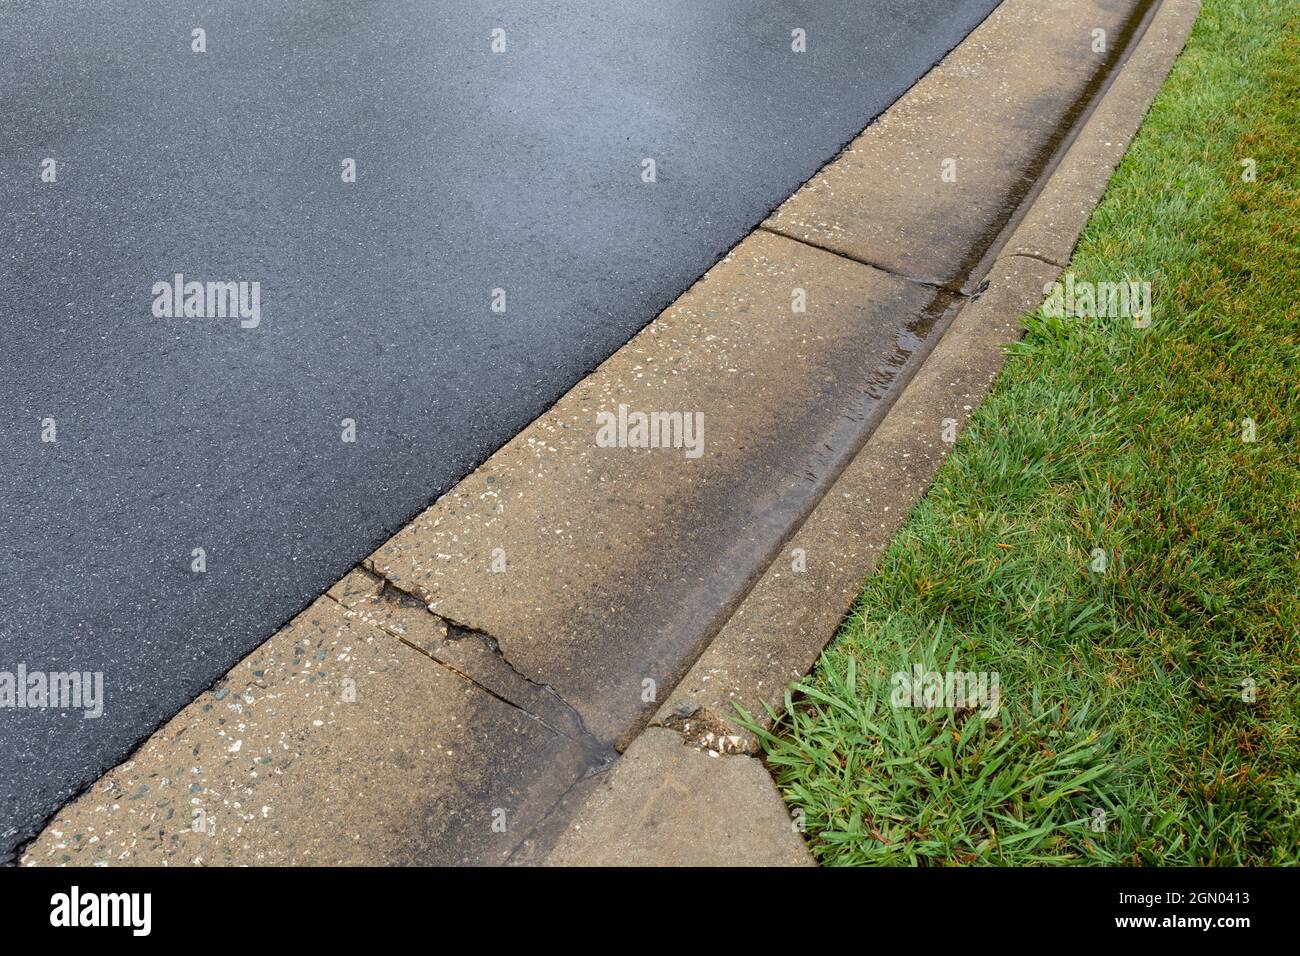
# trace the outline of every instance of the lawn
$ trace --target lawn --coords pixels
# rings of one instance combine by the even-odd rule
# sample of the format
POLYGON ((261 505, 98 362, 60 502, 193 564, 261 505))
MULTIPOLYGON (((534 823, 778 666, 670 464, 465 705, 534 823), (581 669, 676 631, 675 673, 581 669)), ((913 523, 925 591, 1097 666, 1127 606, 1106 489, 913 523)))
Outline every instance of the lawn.
POLYGON ((1062 864, 1223 865, 1296 863, 1300 852, 1300 468, 1297 464, 1300 377, 1300 6, 1292 0, 1208 0, 1181 56, 1080 241, 1068 271, 1082 282, 1150 281, 1155 310, 1146 329, 1127 318, 1025 317, 1027 333, 865 588, 857 606, 808 679, 793 688, 774 733, 762 735, 766 763, 805 828, 811 851, 823 864, 1062 864), (990 717, 970 708, 898 706, 892 674, 922 670, 996 673, 1001 693, 990 717))

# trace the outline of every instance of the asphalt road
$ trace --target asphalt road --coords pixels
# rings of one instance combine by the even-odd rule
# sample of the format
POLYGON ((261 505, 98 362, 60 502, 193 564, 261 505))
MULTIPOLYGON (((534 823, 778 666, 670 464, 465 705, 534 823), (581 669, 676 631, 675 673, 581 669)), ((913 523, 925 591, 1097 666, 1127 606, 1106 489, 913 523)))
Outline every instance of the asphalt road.
POLYGON ((552 3, 392 2, 53 2, 0 6, 0 654, 0 861, 56 810, 632 336, 979 22, 995 0, 659 0, 558 0, 552 3), (103 673, 103 716, 5 703, 4 671, 103 673), (248 282, 247 318, 165 314, 175 300, 154 288, 180 272, 188 280, 248 282), (793 29, 806 30, 806 53, 791 50, 793 29), (206 53, 192 51, 194 28, 205 30, 206 53), (491 50, 493 29, 504 28, 505 52, 491 50), (355 159, 355 183, 343 179, 343 160, 355 159), (192 570, 201 547, 207 570, 192 570))

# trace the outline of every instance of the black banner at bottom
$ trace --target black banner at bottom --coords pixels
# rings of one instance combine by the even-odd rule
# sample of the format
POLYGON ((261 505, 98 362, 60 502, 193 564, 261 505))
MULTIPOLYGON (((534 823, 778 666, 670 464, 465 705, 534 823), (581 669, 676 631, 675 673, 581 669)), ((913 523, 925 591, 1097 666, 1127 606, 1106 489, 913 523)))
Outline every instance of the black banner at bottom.
POLYGON ((625 919, 630 930, 651 919, 656 937, 674 925, 690 926, 694 943, 702 926, 714 923, 720 936, 735 935, 738 923, 801 926, 800 939, 825 919, 869 919, 897 927, 930 925, 945 938, 970 919, 973 942, 989 930, 1049 930, 1074 943, 1113 935, 1198 934, 1229 947, 1252 930, 1281 928, 1283 904, 1293 895, 1295 880, 1291 870, 1014 869, 761 871, 747 870, 662 872, 634 869, 589 872, 471 869, 25 869, 0 869, 0 916, 9 938, 47 937, 82 944, 111 938, 127 945, 148 941, 228 944, 268 935, 338 946, 427 929, 431 920, 469 928, 468 918, 487 917, 496 936, 503 927, 545 936, 545 928, 580 919, 609 931, 625 919))

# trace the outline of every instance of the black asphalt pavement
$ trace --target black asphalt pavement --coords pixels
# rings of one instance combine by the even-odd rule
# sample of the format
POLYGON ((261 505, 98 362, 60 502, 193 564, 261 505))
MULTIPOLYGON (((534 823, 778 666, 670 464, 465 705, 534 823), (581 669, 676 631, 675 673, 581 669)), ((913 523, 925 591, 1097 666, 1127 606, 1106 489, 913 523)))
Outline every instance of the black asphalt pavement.
POLYGON ((38 830, 43 821, 630 338, 971 30, 996 0, 556 0, 552 2, 202 2, 31 0, 0 6, 0 826, 0 861, 38 830), (11 692, 20 671, 103 673, 102 717, 11 692), (170 292, 176 274, 188 281, 245 283, 244 314, 202 315, 222 297, 170 292), (792 50, 793 30, 806 31, 806 53, 792 50))

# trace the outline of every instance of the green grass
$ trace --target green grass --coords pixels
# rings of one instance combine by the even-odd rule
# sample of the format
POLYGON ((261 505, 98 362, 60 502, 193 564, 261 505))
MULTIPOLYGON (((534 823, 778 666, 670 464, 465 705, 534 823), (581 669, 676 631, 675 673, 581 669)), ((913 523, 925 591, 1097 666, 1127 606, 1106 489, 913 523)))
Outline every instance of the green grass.
POLYGON ((1207 0, 1189 42, 1086 230, 1069 269, 1082 281, 1150 280, 1156 309, 1150 329, 1134 329, 1129 319, 1025 318, 1028 332, 859 599, 858 606, 806 682, 796 685, 774 734, 762 734, 766 759, 791 806, 802 810, 811 850, 824 864, 1295 864, 1300 844, 1300 613, 1297 329, 1300 313, 1300 7, 1291 0, 1207 0), (919 663, 930 670, 997 671, 1002 704, 996 716, 891 706, 891 674, 919 663), (1108 553, 1105 573, 1088 569, 1095 547, 1108 553), (1257 181, 1243 182, 1241 160, 1256 160, 1257 181), (1243 441, 1244 418, 1257 422, 1256 442, 1243 441), (1246 678, 1258 685, 1253 703, 1243 699, 1246 678), (1089 826, 1097 809, 1105 811, 1104 830, 1089 826))

